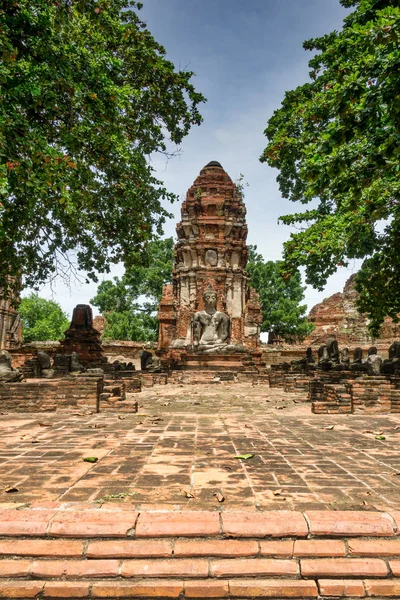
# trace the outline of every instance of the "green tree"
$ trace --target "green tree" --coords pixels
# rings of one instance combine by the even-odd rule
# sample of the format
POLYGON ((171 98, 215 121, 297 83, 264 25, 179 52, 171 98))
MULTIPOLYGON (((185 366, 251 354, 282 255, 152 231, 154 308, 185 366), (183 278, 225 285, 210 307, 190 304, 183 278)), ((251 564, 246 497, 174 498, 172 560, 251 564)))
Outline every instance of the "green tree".
POLYGON ((68 316, 57 302, 47 300, 43 298, 39 297, 37 293, 31 293, 29 296, 22 298, 18 309, 20 314, 23 328, 23 341, 27 342, 53 340, 59 340, 63 338, 64 331, 68 329, 70 322, 68 316))
POLYGON ((257 246, 249 246, 249 260, 247 266, 247 270, 250 276, 250 284, 259 293, 263 319, 261 327, 261 332, 269 332, 268 343, 272 343, 277 339, 282 339, 289 343, 302 340, 314 329, 314 325, 306 320, 306 305, 299 304, 304 300, 304 288, 301 282, 301 277, 298 271, 289 278, 282 276, 282 261, 264 261, 262 255, 256 252, 257 246))
POLYGON ((128 269, 137 260, 141 250, 156 232, 160 235, 167 213, 161 201, 172 201, 176 198, 155 178, 147 157, 158 152, 170 155, 169 149, 179 145, 192 126, 201 122, 198 106, 205 98, 191 84, 192 72, 176 69, 166 58, 164 48, 156 42, 138 15, 141 3, 127 0, 5 0, 0 5, 0 235, 0 287, 5 295, 22 273, 26 285, 34 287, 61 271, 68 274, 77 267, 83 270, 89 279, 96 280, 96 272, 108 272, 110 264, 122 261, 128 269))
POLYGON ((163 285, 171 281, 173 266, 173 256, 174 246, 172 237, 161 240, 155 240, 148 243, 146 250, 142 255, 142 262, 139 266, 136 262, 121 278, 115 277, 112 281, 108 280, 104 281, 99 285, 96 296, 91 300, 92 304, 97 307, 107 320, 104 337, 111 339, 139 341, 152 341, 157 339, 158 331, 158 324, 156 312, 161 298, 163 285))
POLYGON ((400 161, 400 7, 397 0, 340 0, 343 6, 356 8, 345 20, 343 30, 304 42, 304 48, 317 52, 309 63, 311 81, 287 93, 281 106, 270 119, 265 133, 270 142, 260 159, 279 169, 278 181, 283 197, 305 204, 315 200, 310 209, 280 218, 287 225, 304 224, 285 244, 284 259, 287 274, 294 273, 299 265, 305 265, 306 281, 318 289, 323 289, 328 277, 340 266, 346 266, 350 259, 365 259, 356 280, 356 287, 360 294, 359 309, 370 316, 372 333, 376 334, 386 314, 397 321, 400 310, 400 161))

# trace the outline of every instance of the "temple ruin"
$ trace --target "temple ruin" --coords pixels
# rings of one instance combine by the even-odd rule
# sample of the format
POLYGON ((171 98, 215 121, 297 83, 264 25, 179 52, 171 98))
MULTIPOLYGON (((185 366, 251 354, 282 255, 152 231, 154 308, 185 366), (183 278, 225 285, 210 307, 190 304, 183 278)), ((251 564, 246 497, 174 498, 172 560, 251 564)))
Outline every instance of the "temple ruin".
POLYGON ((231 367, 241 371, 261 364, 260 335, 261 311, 257 293, 250 287, 246 267, 248 258, 246 212, 240 187, 234 184, 219 162, 213 161, 205 166, 188 191, 181 209, 181 219, 176 228, 178 240, 175 246, 175 260, 172 284, 165 284, 158 314, 159 322, 158 354, 164 367, 180 369, 215 369, 231 367))

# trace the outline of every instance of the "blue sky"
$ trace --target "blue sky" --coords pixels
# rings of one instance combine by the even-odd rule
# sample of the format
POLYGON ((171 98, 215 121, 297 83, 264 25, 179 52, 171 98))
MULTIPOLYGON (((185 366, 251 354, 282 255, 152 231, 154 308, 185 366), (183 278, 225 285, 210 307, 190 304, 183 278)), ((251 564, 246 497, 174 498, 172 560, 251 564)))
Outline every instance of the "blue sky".
MULTIPOLYGON (((160 179, 182 199, 202 167, 211 160, 218 160, 234 180, 242 173, 248 185, 245 189, 245 199, 249 232, 248 243, 255 244, 266 260, 281 258, 282 244, 290 235, 290 227, 277 224, 278 216, 298 211, 300 207, 282 198, 276 182, 277 171, 259 162, 259 158, 267 143, 263 132, 273 111, 279 107, 285 92, 308 80, 308 62, 312 55, 301 48, 303 41, 341 28, 343 19, 348 12, 340 5, 339 0, 144 0, 141 16, 154 36, 166 49, 168 58, 178 67, 194 71, 196 75, 193 80, 196 88, 206 96, 207 102, 201 109, 205 122, 199 127, 195 127, 183 142, 180 155, 166 163, 164 157, 153 157, 152 162, 160 179)), ((57 300, 69 314, 77 303, 87 303, 97 290, 96 284, 84 285, 73 284, 70 290, 60 281, 53 285, 53 291, 47 286, 40 292, 43 296, 57 300)), ((355 264, 331 277, 323 293, 307 287, 306 302, 310 308, 324 297, 341 290, 347 278, 357 269, 355 264)), ((180 201, 169 208, 175 217, 165 225, 165 235, 174 235, 176 222, 180 219, 180 201)), ((122 268, 115 267, 111 275, 122 275, 122 268)))

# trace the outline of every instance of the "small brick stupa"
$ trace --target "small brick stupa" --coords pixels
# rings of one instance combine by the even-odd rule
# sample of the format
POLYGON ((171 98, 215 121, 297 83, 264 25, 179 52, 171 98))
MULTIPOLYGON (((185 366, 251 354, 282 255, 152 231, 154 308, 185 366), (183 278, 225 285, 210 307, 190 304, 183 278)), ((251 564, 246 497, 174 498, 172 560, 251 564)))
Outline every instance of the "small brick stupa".
POLYGON ((218 162, 212 161, 204 167, 188 192, 181 210, 182 220, 177 226, 177 238, 173 276, 173 283, 165 285, 159 309, 159 331, 158 354, 163 364, 177 368, 202 368, 223 369, 230 365, 241 370, 261 363, 260 340, 260 325, 262 318, 257 292, 249 287, 249 278, 245 269, 248 259, 246 212, 241 192, 218 162))

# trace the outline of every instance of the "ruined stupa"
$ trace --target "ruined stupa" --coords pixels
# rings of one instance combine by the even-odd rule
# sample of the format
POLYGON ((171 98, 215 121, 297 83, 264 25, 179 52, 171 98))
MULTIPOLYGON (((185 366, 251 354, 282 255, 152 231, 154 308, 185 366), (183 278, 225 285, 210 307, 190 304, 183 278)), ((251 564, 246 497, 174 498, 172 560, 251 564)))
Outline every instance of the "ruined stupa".
POLYGON ((177 238, 173 276, 173 283, 164 286, 158 315, 159 321, 158 355, 164 363, 177 368, 191 368, 200 367, 223 368, 229 363, 239 368, 250 362, 254 365, 261 361, 260 340, 260 325, 262 319, 258 295, 249 285, 249 279, 246 268, 248 258, 246 212, 240 188, 234 184, 219 162, 213 161, 205 166, 189 189, 181 210, 181 221, 177 226, 177 238))

